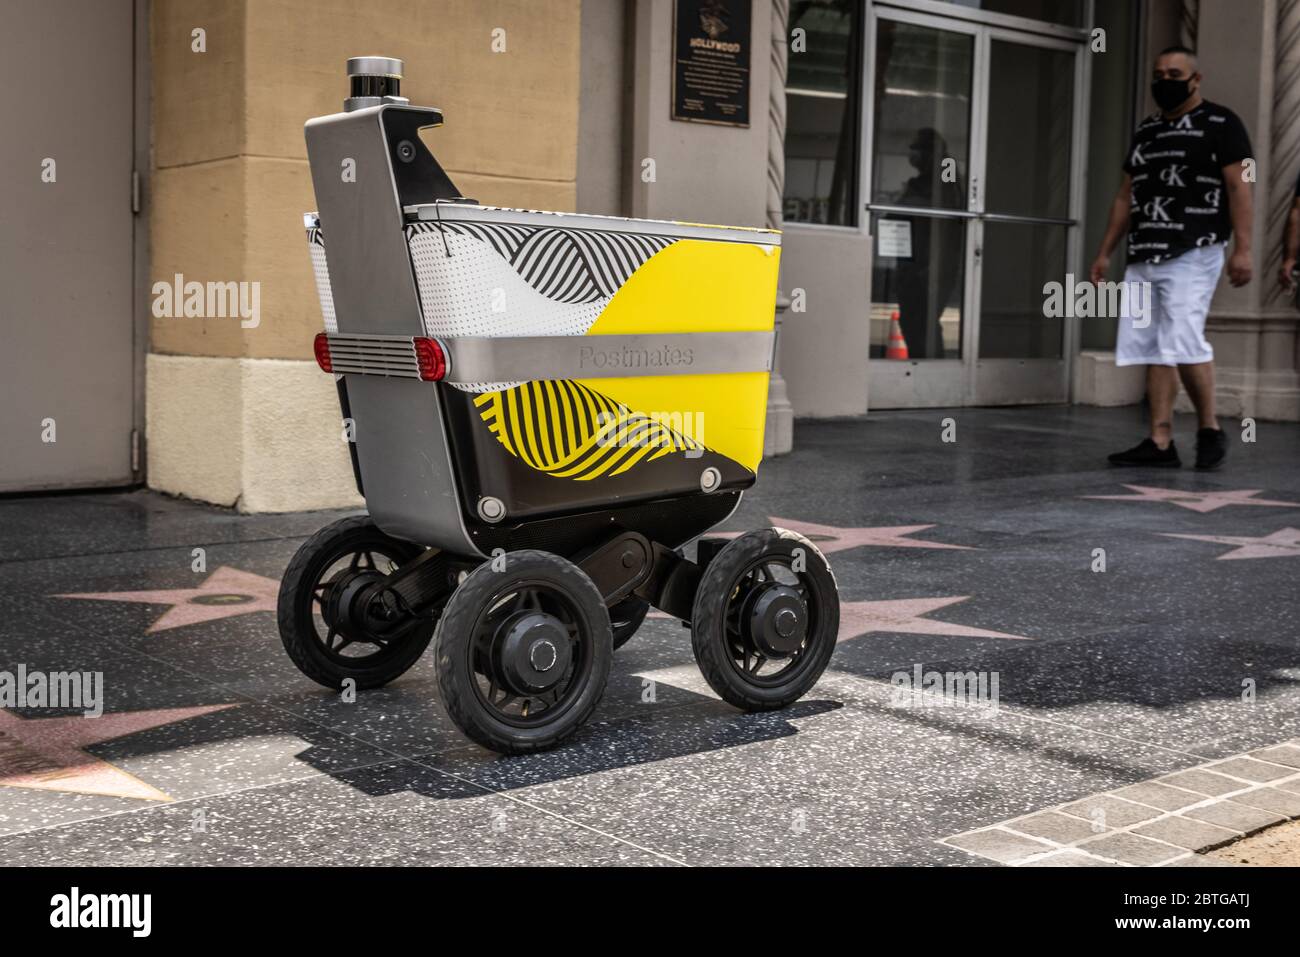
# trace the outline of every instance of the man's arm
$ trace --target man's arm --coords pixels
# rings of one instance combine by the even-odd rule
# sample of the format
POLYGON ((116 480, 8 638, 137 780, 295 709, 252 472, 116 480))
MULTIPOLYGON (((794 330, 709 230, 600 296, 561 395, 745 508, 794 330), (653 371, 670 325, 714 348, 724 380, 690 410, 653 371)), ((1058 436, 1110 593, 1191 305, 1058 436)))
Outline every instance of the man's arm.
POLYGON ((1132 182, 1131 175, 1126 172, 1112 204, 1106 229, 1098 255, 1091 267, 1090 278, 1093 283, 1105 281, 1112 253, 1128 229, 1130 216, 1132 182))
POLYGON ((1289 214, 1284 232, 1283 259, 1279 275, 1279 284, 1287 289, 1291 289, 1293 285, 1292 273, 1300 256, 1300 195, 1294 198, 1289 214))
POLYGON ((1251 186, 1244 176, 1244 160, 1222 167, 1222 173, 1228 195, 1229 209, 1234 237, 1234 248, 1228 260, 1228 273, 1232 286, 1242 286, 1250 282, 1253 271, 1251 251, 1253 220, 1253 200, 1251 186))

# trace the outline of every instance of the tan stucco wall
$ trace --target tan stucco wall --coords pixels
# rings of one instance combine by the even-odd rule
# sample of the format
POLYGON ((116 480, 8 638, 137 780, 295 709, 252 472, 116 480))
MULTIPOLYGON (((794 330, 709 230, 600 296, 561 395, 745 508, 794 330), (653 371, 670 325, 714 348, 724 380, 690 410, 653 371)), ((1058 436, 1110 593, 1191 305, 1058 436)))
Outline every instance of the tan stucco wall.
POLYGON ((158 490, 253 512, 360 506, 343 432, 334 380, 308 361, 152 355, 147 360, 148 389, 146 407, 150 486, 158 490))
POLYGON ((356 490, 348 448, 344 438, 334 377, 322 374, 314 361, 300 361, 239 359, 243 407, 242 444, 242 499, 238 505, 244 512, 283 511, 364 504, 356 490))
POLYGON ((238 360, 150 354, 146 361, 146 426, 149 487, 225 506, 235 506, 242 492, 242 405, 238 360))
POLYGON ((378 0, 360 5, 349 0, 168 0, 152 5, 151 40, 153 59, 152 279, 260 281, 262 325, 250 330, 229 319, 153 319, 151 351, 169 354, 307 358, 320 318, 301 226, 301 213, 314 208, 302 129, 306 118, 339 111, 348 88, 343 66, 350 55, 379 54, 404 58, 408 72, 402 91, 415 103, 443 108, 447 125, 428 134, 433 151, 464 193, 488 203, 566 210, 575 208, 579 94, 580 0, 378 0), (191 52, 191 30, 206 29, 207 53, 191 52), (505 30, 505 52, 492 52, 495 28, 505 30))
POLYGON ((310 363, 312 338, 323 327, 302 225, 302 214, 315 208, 302 128, 309 117, 340 111, 348 89, 344 61, 355 55, 391 55, 407 62, 402 92, 416 104, 440 107, 447 123, 427 136, 431 148, 464 194, 492 204, 562 210, 576 208, 581 0, 369 0, 159 0, 151 5, 153 165, 148 179, 151 249, 150 281, 259 282, 260 325, 244 329, 237 318, 152 318, 146 389, 149 482, 158 489, 254 511, 357 504, 345 448, 337 440, 339 414, 332 381, 310 363), (165 361, 168 357, 222 357, 232 360, 299 360, 287 363, 165 361), (191 52, 191 31, 206 30, 206 53, 191 52), (505 30, 505 52, 493 52, 493 30, 505 30))

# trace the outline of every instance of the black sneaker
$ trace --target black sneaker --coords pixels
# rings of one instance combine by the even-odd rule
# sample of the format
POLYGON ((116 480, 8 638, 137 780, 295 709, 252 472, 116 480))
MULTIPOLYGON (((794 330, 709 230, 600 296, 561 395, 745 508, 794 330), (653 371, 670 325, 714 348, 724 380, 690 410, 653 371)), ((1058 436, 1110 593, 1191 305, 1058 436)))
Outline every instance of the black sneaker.
POLYGON ((1150 437, 1144 439, 1136 446, 1127 450, 1111 454, 1108 458, 1111 465, 1124 466, 1156 467, 1177 468, 1181 466, 1181 461, 1172 440, 1166 449, 1161 450, 1150 437))
POLYGON ((1197 433, 1195 469, 1208 471, 1218 469, 1225 461, 1228 442, 1225 432, 1221 429, 1201 428, 1197 433))

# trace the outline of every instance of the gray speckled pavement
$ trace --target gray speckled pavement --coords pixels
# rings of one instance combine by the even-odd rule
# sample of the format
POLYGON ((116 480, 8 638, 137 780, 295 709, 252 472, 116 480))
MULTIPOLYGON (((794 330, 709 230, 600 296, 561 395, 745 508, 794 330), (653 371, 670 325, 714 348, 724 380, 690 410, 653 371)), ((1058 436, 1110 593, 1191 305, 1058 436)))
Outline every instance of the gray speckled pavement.
MULTIPOLYGON (((829 555, 844 605, 841 641, 826 676, 807 698, 785 711, 745 716, 719 701, 694 668, 688 634, 676 621, 653 617, 617 656, 606 696, 591 723, 567 746, 547 754, 501 759, 466 742, 441 712, 429 654, 401 679, 350 704, 300 675, 282 651, 268 600, 295 548, 336 513, 242 516, 145 492, 0 500, 0 672, 102 672, 106 717, 90 720, 31 704, 0 709, 0 864, 946 864, 990 867, 1036 857, 1071 867, 1103 860, 1160 865, 1290 809, 1293 778, 1274 747, 1300 735, 1300 450, 1300 425, 1261 422, 1253 445, 1226 419, 1233 444, 1220 472, 1109 470, 1104 456, 1141 436, 1140 411, 1061 408, 874 413, 865 420, 798 424, 794 455, 770 461, 726 530, 785 522, 813 537, 829 555), (948 683, 947 693, 912 694, 911 676, 969 674, 985 679, 982 703, 948 683), (1231 805, 1213 810, 1214 769, 1234 768, 1231 805), (1115 833, 1085 846, 1100 802, 1115 833), (1200 803, 1185 813, 1171 805, 1189 787, 1200 803), (940 441, 944 417, 956 419, 957 442, 940 441), (192 549, 206 549, 206 571, 191 571, 192 549)), ((1195 424, 1180 418, 1177 435, 1188 444, 1195 424)))

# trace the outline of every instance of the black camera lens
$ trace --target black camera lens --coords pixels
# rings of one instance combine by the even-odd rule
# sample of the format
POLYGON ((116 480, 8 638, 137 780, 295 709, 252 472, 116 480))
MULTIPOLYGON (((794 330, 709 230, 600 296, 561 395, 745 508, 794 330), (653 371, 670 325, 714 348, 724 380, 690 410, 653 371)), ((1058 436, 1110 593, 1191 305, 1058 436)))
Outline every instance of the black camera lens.
POLYGON ((365 97, 369 96, 378 97, 400 95, 400 79, 388 76, 366 75, 355 75, 350 77, 351 85, 350 96, 355 97, 365 97))

